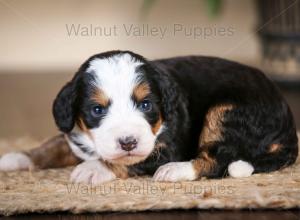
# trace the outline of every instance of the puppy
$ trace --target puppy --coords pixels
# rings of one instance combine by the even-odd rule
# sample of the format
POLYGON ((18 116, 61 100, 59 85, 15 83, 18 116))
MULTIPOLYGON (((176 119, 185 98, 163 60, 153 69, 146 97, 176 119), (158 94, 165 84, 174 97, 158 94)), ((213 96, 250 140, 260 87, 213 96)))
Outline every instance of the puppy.
POLYGON ((235 177, 246 177, 254 173, 274 171, 294 163, 298 154, 296 129, 290 109, 274 84, 259 70, 219 58, 191 56, 149 61, 139 55, 129 51, 113 51, 94 55, 84 62, 71 81, 64 86, 54 101, 53 110, 55 121, 62 134, 51 139, 40 147, 27 152, 11 153, 2 156, 0 163, 0 170, 5 171, 35 168, 43 169, 77 165, 71 175, 71 181, 95 184, 119 178, 140 175, 152 175, 155 181, 173 181, 195 180, 203 176, 216 178, 228 175, 235 177))

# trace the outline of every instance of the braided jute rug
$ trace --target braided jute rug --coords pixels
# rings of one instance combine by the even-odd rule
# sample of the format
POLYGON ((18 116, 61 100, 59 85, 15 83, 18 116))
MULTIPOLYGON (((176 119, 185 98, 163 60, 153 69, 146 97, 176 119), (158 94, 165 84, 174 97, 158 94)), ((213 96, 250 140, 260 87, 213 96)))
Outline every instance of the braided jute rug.
MULTIPOLYGON (((228 178, 214 180, 203 178, 197 181, 173 183, 161 183, 153 182, 150 177, 133 178, 125 180, 117 180, 96 186, 81 184, 73 184, 69 182, 69 178, 72 168, 60 169, 53 169, 30 172, 31 171, 9 172, 0 172, 0 214, 5 215, 22 214, 20 213, 67 211, 74 213, 116 211, 166 210, 167 209, 188 209, 192 208, 201 209, 207 209, 211 208, 220 209, 266 209, 277 208, 281 209, 300 208, 300 159, 298 158, 296 164, 288 168, 267 174, 256 174, 250 177, 238 179, 228 178)), ((26 138, 10 141, 0 141, 0 154, 13 150, 24 149, 28 149, 33 146, 37 146, 39 142, 26 138)))

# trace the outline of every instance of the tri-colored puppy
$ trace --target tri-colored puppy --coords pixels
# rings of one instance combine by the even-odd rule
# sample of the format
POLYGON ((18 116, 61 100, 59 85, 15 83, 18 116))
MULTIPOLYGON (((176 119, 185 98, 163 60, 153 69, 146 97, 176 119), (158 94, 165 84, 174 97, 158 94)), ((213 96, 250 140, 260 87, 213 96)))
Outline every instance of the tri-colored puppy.
POLYGON ((298 154, 296 130, 290 109, 274 84, 259 70, 226 60, 210 57, 192 56, 150 61, 137 54, 127 51, 112 51, 92 56, 82 65, 72 80, 63 87, 54 102, 53 113, 57 126, 64 133, 51 139, 40 147, 27 152, 6 154, 0 160, 0 170, 6 171, 19 169, 61 167, 72 165, 77 165, 70 177, 75 182, 97 183, 137 175, 153 175, 155 181, 170 181, 193 180, 203 176, 212 177, 222 177, 228 175, 235 177, 246 177, 253 173, 274 171, 294 163, 298 154))

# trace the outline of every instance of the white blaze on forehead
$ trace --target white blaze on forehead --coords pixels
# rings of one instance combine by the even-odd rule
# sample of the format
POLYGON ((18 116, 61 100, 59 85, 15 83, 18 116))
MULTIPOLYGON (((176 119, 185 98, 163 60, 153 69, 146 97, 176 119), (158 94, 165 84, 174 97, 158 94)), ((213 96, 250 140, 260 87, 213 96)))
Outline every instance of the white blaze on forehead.
POLYGON ((111 100, 119 100, 128 101, 128 98, 130 98, 134 88, 137 84, 139 79, 139 73, 136 72, 137 67, 143 64, 134 58, 128 53, 123 54, 118 54, 114 56, 106 58, 101 59, 97 58, 91 61, 87 72, 91 72, 95 73, 97 81, 96 82, 96 86, 100 88, 111 100))

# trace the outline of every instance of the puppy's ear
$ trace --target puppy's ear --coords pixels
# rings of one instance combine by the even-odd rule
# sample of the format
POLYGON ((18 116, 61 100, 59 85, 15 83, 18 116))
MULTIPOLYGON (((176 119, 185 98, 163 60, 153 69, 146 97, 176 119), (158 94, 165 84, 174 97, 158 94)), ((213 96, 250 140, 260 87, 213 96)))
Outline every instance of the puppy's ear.
POLYGON ((61 90, 57 96, 53 104, 53 110, 52 108, 54 118, 57 126, 62 132, 66 133, 70 132, 73 128, 75 123, 75 108, 74 108, 77 97, 77 94, 74 80, 73 80, 69 82, 61 89, 61 90))
POLYGON ((150 72, 152 80, 154 80, 154 84, 157 85, 157 90, 159 91, 161 99, 160 102, 161 107, 161 111, 165 120, 171 121, 175 119, 173 118, 177 118, 178 114, 185 113, 185 105, 186 100, 178 85, 171 75, 170 75, 166 73, 162 70, 160 69, 155 68, 157 67, 150 65, 146 65, 148 66, 145 66, 146 71, 150 72))
POLYGON ((165 117, 166 120, 170 119, 170 120, 174 119, 175 115, 173 114, 178 114, 179 107, 181 99, 181 95, 178 92, 179 89, 177 85, 173 79, 169 76, 165 74, 160 73, 158 77, 158 81, 159 88, 161 95, 161 100, 162 112, 165 117))

